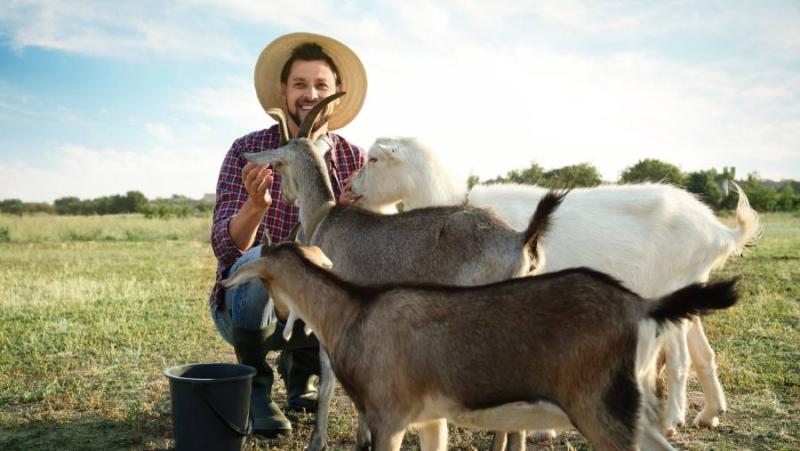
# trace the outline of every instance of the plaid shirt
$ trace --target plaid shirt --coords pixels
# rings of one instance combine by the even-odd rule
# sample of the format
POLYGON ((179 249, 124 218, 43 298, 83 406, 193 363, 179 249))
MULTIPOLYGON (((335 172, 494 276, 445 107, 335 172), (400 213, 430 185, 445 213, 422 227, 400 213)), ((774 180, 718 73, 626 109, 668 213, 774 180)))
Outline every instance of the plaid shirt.
MULTIPOLYGON (((222 289, 219 283, 224 277, 226 272, 245 251, 239 249, 231 238, 228 227, 230 221, 246 201, 248 194, 242 179, 242 170, 247 161, 240 155, 245 152, 258 152, 275 149, 280 145, 280 134, 278 125, 252 133, 236 140, 226 155, 222 164, 216 189, 216 201, 214 209, 211 242, 218 264, 215 283, 210 298, 210 305, 212 309, 218 308, 221 299, 222 289)), ((285 241, 298 221, 298 208, 280 201, 281 175, 275 172, 270 191, 273 201, 262 219, 257 232, 254 246, 261 244, 264 230, 268 229, 272 241, 276 243, 285 241)), ((349 143, 339 135, 329 133, 333 146, 325 155, 333 190, 337 200, 341 192, 342 183, 363 166, 366 160, 365 152, 360 148, 349 143)))

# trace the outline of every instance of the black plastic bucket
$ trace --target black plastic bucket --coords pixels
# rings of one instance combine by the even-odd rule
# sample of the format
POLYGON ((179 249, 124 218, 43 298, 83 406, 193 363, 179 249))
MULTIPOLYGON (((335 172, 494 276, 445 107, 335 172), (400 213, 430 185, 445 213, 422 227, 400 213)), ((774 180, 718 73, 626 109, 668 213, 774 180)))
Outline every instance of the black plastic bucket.
POLYGON ((200 450, 241 451, 246 436, 252 434, 252 420, 249 416, 251 381, 257 370, 249 366, 233 364, 212 363, 183 365, 167 369, 163 372, 170 382, 173 427, 177 450, 200 450))

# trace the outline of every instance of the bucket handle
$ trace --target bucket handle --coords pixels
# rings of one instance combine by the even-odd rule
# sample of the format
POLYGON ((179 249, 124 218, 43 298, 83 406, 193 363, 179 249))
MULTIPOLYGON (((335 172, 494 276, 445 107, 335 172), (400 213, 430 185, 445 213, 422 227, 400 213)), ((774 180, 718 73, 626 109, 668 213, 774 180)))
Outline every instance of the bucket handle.
POLYGON ((234 424, 226 418, 218 409, 205 389, 205 384, 192 384, 193 390, 201 396, 208 406, 218 418, 221 421, 236 433, 242 436, 248 436, 252 434, 253 430, 253 418, 251 412, 248 412, 247 424, 244 429, 234 424))

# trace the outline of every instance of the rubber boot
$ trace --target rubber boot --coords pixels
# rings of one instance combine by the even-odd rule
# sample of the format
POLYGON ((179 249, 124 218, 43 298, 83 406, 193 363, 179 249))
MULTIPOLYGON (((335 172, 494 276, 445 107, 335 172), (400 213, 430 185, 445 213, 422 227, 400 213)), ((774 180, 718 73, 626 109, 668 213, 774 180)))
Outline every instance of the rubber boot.
POLYGON ((317 382, 320 371, 319 348, 305 348, 284 351, 279 358, 279 371, 286 385, 287 395, 287 411, 300 412, 309 412, 316 411, 318 398, 317 382))
POLYGON ((266 329, 258 330, 246 330, 233 325, 233 335, 234 347, 239 363, 251 366, 256 369, 256 374, 253 378, 250 400, 250 408, 253 419, 253 431, 257 434, 272 437, 291 432, 291 424, 278 407, 272 400, 271 391, 274 377, 273 372, 266 361, 267 350, 265 343, 270 335, 266 329))

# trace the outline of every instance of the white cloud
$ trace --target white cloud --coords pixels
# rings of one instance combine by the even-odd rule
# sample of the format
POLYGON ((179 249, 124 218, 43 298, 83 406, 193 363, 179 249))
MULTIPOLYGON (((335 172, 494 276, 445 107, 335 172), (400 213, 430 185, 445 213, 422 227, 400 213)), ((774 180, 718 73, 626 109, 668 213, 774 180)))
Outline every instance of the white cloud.
POLYGON ((0 14, 0 23, 10 29, 9 35, 13 48, 21 50, 27 47, 38 47, 74 53, 122 59, 149 56, 153 54, 183 59, 209 59, 244 64, 249 63, 251 57, 241 44, 214 17, 185 10, 179 4, 166 7, 159 2, 108 2, 97 0, 78 2, 59 0, 26 0, 4 5, 0 14))
MULTIPOLYGON (((800 177, 800 76, 796 71, 800 15, 794 6, 703 3, 681 1, 649 3, 583 1, 537 2, 450 0, 433 4, 419 0, 382 2, 379 9, 367 2, 222 0, 187 0, 166 6, 147 3, 68 2, 16 2, 0 13, 0 24, 13 23, 9 36, 19 48, 32 45, 114 57, 124 53, 170 55, 243 62, 229 78, 186 93, 177 105, 153 107, 172 110, 177 119, 132 118, 155 142, 142 152, 64 144, 51 162, 54 170, 7 164, 0 168, 0 193, 32 192, 31 199, 51 199, 65 195, 96 196, 138 189, 153 197, 177 193, 195 196, 212 190, 224 149, 238 134, 272 124, 258 104, 250 78, 255 57, 242 49, 258 47, 284 31, 310 30, 334 36, 351 46, 364 61, 370 78, 369 95, 359 118, 340 133, 366 148, 377 135, 418 135, 443 153, 457 172, 489 178, 536 160, 548 169, 586 161, 596 165, 608 180, 615 180, 622 169, 643 158, 659 158, 690 170, 735 165, 741 175, 754 170, 769 178, 800 177), (600 54, 562 44, 611 37, 629 42, 625 49, 636 48, 637 39, 662 39, 665 45, 675 33, 690 33, 716 41, 732 42, 753 53, 755 60, 734 57, 689 64, 669 59, 653 49, 630 51, 607 48, 600 54), (264 42, 247 43, 232 36, 241 24, 264 26, 264 42)), ((0 96, 0 115, 36 111, 17 99, 0 96)), ((55 111, 64 119, 75 115, 73 108, 55 111)))
MULTIPOLYGON (((363 56, 370 70, 370 93, 362 114, 348 130, 363 145, 368 145, 377 134, 416 135, 428 141, 448 157, 455 169, 465 175, 471 171, 485 178, 524 166, 534 159, 547 168, 587 161, 596 165, 608 180, 615 180, 621 170, 648 156, 676 163, 688 171, 735 164, 741 173, 757 170, 764 176, 788 177, 800 170, 800 134, 796 134, 796 121, 775 117, 771 111, 795 100, 798 90, 789 83, 778 89, 721 70, 677 64, 638 54, 620 54, 609 59, 529 47, 498 49, 465 44, 448 54, 420 52, 386 55, 374 49, 363 56)), ((783 74, 782 79, 791 81, 791 75, 783 74)))
POLYGON ((197 198, 206 193, 214 192, 217 172, 223 156, 218 149, 208 149, 193 147, 176 150, 171 147, 154 147, 143 153, 119 149, 93 149, 78 145, 65 144, 51 152, 46 166, 33 166, 21 163, 0 164, 0 190, 4 198, 20 198, 26 201, 52 201, 60 197, 69 196, 88 198, 124 193, 130 190, 139 190, 149 198, 170 196, 177 193, 197 198))
MULTIPOLYGON (((601 19, 612 13, 588 11, 577 1, 573 9, 551 12, 540 4, 535 11, 524 11, 511 2, 482 10, 483 3, 466 3, 464 9, 415 3, 401 7, 393 3, 386 5, 393 19, 367 38, 342 39, 355 49, 367 65, 370 81, 369 94, 361 114, 342 134, 366 148, 376 136, 391 134, 416 135, 430 142, 451 160, 455 169, 465 175, 471 171, 487 178, 536 160, 547 168, 587 161, 597 165, 608 180, 615 180, 621 170, 642 158, 653 157, 679 164, 685 171, 736 164, 742 173, 758 169, 764 176, 785 177, 798 172, 800 163, 793 154, 799 145, 793 122, 774 117, 777 109, 785 113, 799 93, 796 75, 778 70, 765 77, 758 67, 744 72, 720 65, 694 66, 671 62, 647 54, 625 53, 601 57, 520 41, 502 46, 480 40, 458 21, 465 11, 471 16, 521 13, 554 14, 556 19, 592 32, 609 27, 601 19), (779 161, 787 157, 791 160, 782 166, 779 161)), ((256 102, 249 79, 243 79, 223 88, 209 88, 188 94, 181 108, 258 129, 266 118, 256 102)), ((636 29, 636 20, 652 21, 656 13, 653 8, 619 20, 618 28, 636 29)), ((234 3, 234 9, 242 13, 254 4, 243 0, 234 3)), ((267 11, 256 8, 251 20, 266 20, 267 11)), ((340 26, 333 35, 341 38, 351 32, 340 26)), ((322 12, 331 5, 320 2, 322 12)))
POLYGON ((145 126, 148 133, 158 141, 164 143, 174 143, 176 140, 175 135, 171 128, 165 124, 161 123, 147 123, 145 126))
POLYGON ((257 99, 252 79, 232 78, 224 81, 225 85, 220 87, 205 87, 198 90, 185 93, 182 99, 174 108, 180 111, 198 113, 215 120, 223 120, 246 129, 262 129, 272 121, 265 113, 257 99))

